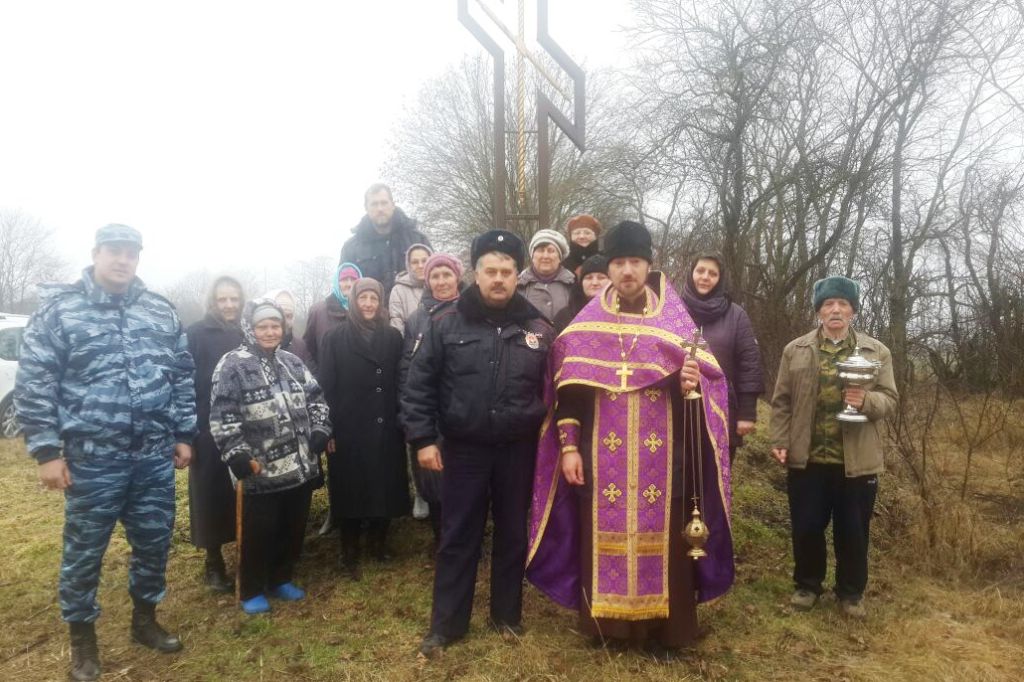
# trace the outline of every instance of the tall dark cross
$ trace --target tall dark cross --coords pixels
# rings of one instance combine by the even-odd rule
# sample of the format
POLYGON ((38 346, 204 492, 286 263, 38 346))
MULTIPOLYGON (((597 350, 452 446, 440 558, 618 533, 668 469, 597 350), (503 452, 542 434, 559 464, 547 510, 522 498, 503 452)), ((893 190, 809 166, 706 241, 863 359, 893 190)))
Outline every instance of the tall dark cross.
POLYGON ((472 0, 473 4, 479 6, 490 22, 514 44, 516 49, 517 95, 517 193, 519 210, 510 214, 507 207, 506 173, 505 68, 505 50, 469 12, 470 0, 457 0, 459 20, 468 28, 492 57, 494 72, 493 94, 494 104, 494 180, 493 211, 494 227, 507 228, 509 220, 536 220, 540 227, 550 227, 549 189, 552 158, 548 122, 553 121, 582 153, 585 149, 585 74, 548 33, 548 0, 536 0, 537 42, 571 79, 572 93, 566 92, 554 77, 549 74, 539 59, 527 47, 525 37, 525 0, 518 0, 518 29, 514 33, 506 26, 487 0, 472 0), (526 194, 525 63, 527 59, 558 93, 573 104, 572 118, 555 105, 541 89, 537 90, 536 132, 537 148, 537 213, 522 212, 526 194))

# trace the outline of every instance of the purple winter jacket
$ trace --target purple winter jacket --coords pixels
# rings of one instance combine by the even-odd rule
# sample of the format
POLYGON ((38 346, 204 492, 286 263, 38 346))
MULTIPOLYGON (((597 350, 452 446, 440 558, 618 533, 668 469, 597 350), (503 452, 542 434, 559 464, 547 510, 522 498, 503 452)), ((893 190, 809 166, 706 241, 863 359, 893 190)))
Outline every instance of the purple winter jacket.
POLYGON ((703 334, 709 345, 709 349, 718 361, 729 383, 729 413, 731 450, 742 444, 742 440, 736 433, 736 424, 738 420, 757 421, 756 405, 758 396, 764 392, 764 379, 759 347, 748 315, 738 304, 732 303, 724 314, 703 327, 703 334))

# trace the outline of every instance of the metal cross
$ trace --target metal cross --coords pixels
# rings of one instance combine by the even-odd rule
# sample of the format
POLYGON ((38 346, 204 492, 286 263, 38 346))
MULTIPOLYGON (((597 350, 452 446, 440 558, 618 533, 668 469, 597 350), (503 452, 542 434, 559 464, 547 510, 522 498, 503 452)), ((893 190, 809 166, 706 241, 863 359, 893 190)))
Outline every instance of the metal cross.
MULTIPOLYGON (((573 121, 563 112, 538 88, 537 95, 538 210, 536 214, 518 213, 511 216, 507 213, 505 137, 505 54, 503 49, 469 12, 470 0, 457 0, 459 19, 491 55, 494 67, 493 97, 494 101, 494 184, 493 204, 494 228, 506 228, 508 220, 537 220, 539 227, 550 227, 549 193, 551 161, 548 121, 552 119, 580 151, 585 151, 585 74, 548 33, 548 0, 537 0, 537 42, 569 76, 574 87, 571 97, 546 70, 541 62, 527 47, 525 41, 523 0, 519 0, 519 31, 516 35, 506 27, 499 17, 488 5, 487 0, 474 0, 476 4, 516 47, 519 77, 523 77, 522 61, 525 57, 561 95, 573 103, 573 121)), ((521 79, 518 98, 519 126, 518 151, 519 197, 525 199, 525 144, 523 83, 521 79)))

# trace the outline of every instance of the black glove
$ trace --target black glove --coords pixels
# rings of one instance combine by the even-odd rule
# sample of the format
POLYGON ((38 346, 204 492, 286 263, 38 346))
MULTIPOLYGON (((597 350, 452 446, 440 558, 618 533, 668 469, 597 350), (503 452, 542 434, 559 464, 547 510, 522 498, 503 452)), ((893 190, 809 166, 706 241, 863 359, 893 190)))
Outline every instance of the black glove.
POLYGON ((231 457, 227 463, 229 468, 237 480, 243 480, 250 476, 254 473, 251 467, 252 457, 248 454, 242 452, 231 457))
POLYGON ((326 450, 330 437, 325 433, 318 431, 314 431, 311 435, 309 443, 312 454, 318 455, 326 450))

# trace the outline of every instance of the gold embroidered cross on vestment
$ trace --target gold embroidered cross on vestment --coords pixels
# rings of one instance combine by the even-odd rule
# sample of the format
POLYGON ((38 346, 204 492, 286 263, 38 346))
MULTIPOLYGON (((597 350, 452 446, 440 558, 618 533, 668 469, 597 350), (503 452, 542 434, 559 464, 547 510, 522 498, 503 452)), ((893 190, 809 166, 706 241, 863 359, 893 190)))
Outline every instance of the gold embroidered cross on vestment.
POLYGON ((652 431, 649 437, 643 441, 643 444, 647 446, 652 454, 660 447, 664 444, 664 441, 659 438, 657 433, 652 431))
POLYGON ((610 504, 614 504, 616 501, 623 493, 614 482, 608 485, 602 492, 602 493, 608 500, 610 504))
POLYGON ((642 493, 649 503, 649 504, 653 505, 662 494, 662 493, 653 483, 642 493))
POLYGON ((611 431, 602 441, 610 451, 614 453, 623 442, 614 431, 611 431))

